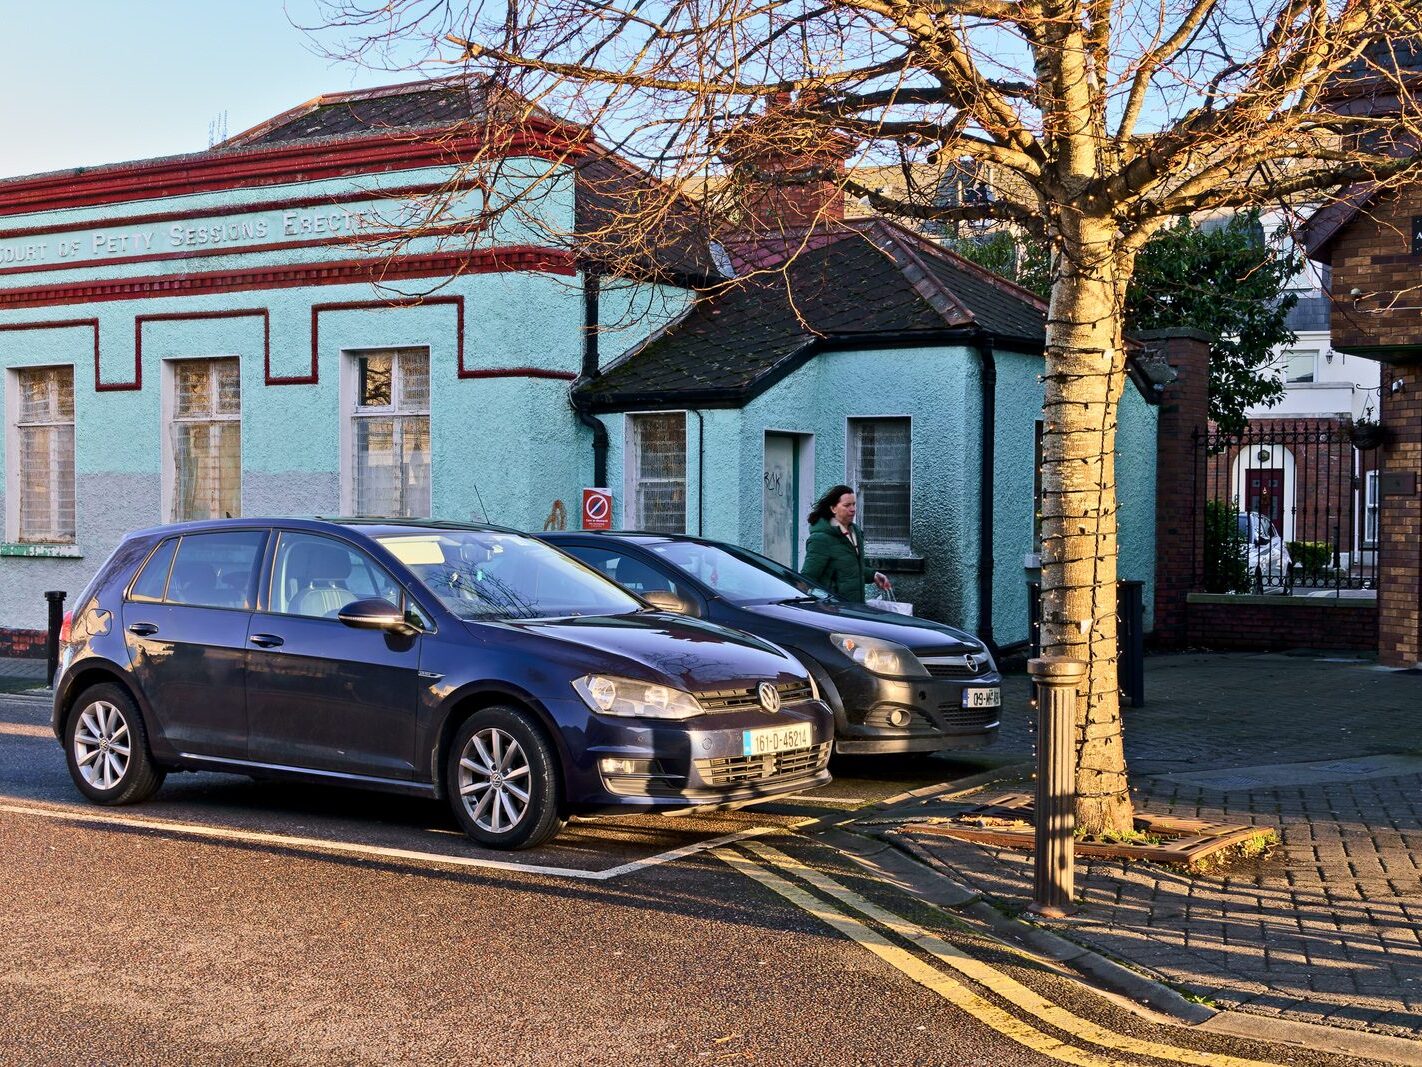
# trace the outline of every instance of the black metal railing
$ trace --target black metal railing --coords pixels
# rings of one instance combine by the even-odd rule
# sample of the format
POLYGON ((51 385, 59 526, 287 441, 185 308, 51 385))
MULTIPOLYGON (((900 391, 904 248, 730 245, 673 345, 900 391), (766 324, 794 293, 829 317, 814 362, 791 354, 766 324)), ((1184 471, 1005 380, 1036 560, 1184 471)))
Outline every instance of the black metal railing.
POLYGON ((1376 452, 1355 448, 1347 426, 1328 420, 1260 420, 1238 436, 1214 432, 1194 435, 1197 521, 1203 524, 1203 555, 1196 583, 1199 591, 1215 593, 1282 593, 1376 589, 1379 509, 1376 452))
MULTIPOLYGON (((1144 617, 1143 594, 1144 583, 1138 580, 1117 580, 1117 611, 1118 685, 1123 698, 1134 708, 1145 705, 1144 675, 1144 617)), ((1028 613, 1030 658, 1035 659, 1041 655, 1041 582, 1028 582, 1028 613)))

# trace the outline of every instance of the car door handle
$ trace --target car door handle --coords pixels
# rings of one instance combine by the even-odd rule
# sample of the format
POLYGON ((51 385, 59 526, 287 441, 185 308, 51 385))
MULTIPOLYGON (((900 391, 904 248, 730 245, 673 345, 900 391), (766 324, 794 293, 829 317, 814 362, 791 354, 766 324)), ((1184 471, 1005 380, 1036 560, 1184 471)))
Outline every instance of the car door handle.
POLYGON ((284 644, 284 639, 276 635, 268 634, 256 634, 249 637, 250 642, 260 647, 267 648, 279 647, 284 644))
POLYGON ((145 622, 136 622, 128 626, 128 631, 132 634, 143 637, 150 636, 157 633, 159 628, 156 624, 145 622))

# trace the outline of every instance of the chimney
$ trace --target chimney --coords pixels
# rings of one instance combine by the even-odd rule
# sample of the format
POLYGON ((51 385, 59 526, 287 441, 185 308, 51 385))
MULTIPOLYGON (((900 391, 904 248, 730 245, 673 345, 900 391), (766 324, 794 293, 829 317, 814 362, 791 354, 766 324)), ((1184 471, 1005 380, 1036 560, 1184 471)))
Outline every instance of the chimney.
POLYGON ((803 118, 803 110, 817 102, 815 95, 803 90, 797 99, 787 92, 774 95, 761 115, 728 133, 721 155, 730 164, 732 185, 743 228, 753 234, 769 234, 804 229, 819 222, 844 220, 843 178, 854 142, 848 138, 826 132, 803 118))

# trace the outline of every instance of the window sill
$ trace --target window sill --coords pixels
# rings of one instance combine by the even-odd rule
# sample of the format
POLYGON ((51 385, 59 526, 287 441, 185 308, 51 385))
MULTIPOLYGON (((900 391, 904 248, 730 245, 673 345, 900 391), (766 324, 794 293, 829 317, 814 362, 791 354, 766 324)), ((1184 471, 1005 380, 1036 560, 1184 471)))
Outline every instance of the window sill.
POLYGON ((921 557, 902 555, 891 556, 866 554, 866 567, 887 574, 925 574, 926 566, 925 560, 921 557))
POLYGON ((69 558, 76 559, 83 558, 83 553, 77 544, 51 543, 18 543, 0 542, 0 557, 61 558, 69 558))

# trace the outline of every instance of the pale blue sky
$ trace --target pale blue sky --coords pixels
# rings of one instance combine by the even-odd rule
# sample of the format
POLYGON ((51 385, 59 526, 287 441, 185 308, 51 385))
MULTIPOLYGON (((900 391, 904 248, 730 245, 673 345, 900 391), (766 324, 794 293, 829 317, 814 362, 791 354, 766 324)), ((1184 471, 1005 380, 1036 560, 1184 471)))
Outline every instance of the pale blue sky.
POLYGON ((226 109, 231 135, 319 94, 410 80, 417 75, 365 70, 333 63, 313 52, 307 38, 288 19, 314 19, 315 0, 310 0, 159 0, 0 0, 0 27, 4 28, 6 86, 0 99, 0 178, 203 150, 208 146, 209 122, 226 109))

